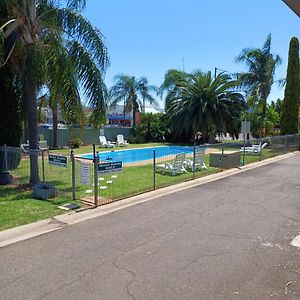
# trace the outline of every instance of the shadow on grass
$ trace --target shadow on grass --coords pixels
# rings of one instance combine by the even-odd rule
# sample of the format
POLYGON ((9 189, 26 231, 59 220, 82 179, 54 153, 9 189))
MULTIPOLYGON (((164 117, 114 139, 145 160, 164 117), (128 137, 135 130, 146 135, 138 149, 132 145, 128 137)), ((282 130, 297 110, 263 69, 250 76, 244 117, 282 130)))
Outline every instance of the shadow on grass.
POLYGON ((59 196, 55 198, 51 199, 45 200, 36 199, 32 197, 32 192, 31 188, 27 185, 20 185, 14 186, 10 185, 8 186, 0 186, 0 203, 3 202, 1 203, 24 201, 34 203, 32 202, 41 203, 46 203, 51 205, 52 206, 57 206, 66 203, 67 198, 63 198, 59 196))

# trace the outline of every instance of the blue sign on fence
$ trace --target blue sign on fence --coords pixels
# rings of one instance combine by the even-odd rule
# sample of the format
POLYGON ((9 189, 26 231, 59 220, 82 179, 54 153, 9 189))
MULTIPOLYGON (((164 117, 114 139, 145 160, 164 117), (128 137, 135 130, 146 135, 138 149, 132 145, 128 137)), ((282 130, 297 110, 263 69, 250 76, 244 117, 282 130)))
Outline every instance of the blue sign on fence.
POLYGON ((122 161, 117 161, 119 162, 100 163, 98 165, 98 174, 103 174, 107 173, 120 172, 122 169, 122 161))

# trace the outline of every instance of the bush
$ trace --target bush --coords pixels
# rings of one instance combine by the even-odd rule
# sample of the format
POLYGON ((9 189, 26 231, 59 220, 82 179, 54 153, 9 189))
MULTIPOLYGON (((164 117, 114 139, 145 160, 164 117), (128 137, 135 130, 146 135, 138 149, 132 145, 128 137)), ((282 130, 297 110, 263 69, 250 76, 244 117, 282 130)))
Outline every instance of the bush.
POLYGON ((75 137, 69 140, 69 146, 74 148, 78 148, 83 144, 82 140, 78 137, 75 137))
POLYGON ((141 123, 137 126, 134 132, 134 136, 132 139, 135 143, 156 142, 161 142, 165 141, 167 136, 168 136, 170 130, 169 129, 168 123, 166 120, 166 116, 163 114, 157 114, 147 113, 142 115, 141 123))

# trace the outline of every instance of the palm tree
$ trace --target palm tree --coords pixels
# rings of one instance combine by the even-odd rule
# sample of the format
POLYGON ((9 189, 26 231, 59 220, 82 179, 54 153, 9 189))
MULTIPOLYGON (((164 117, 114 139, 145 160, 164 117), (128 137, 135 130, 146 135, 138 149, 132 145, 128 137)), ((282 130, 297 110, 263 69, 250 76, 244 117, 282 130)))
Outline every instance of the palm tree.
POLYGON ((141 79, 136 79, 136 77, 123 74, 115 76, 115 81, 116 83, 112 86, 110 90, 111 106, 115 106, 118 102, 124 102, 124 112, 125 108, 129 111, 133 111, 133 128, 137 127, 136 126, 136 114, 139 110, 139 107, 145 107, 145 101, 147 101, 151 104, 157 104, 156 100, 152 97, 150 93, 153 87, 148 85, 148 80, 144 77, 139 78, 141 79))
MULTIPOLYGON (((23 95, 27 113, 29 146, 31 150, 30 163, 30 183, 35 184, 39 181, 37 156, 33 153, 38 147, 37 127, 38 123, 37 112, 37 89, 47 83, 51 92, 56 84, 63 86, 57 94, 61 96, 71 94, 78 104, 78 95, 76 91, 78 84, 81 84, 88 99, 88 104, 94 111, 92 118, 94 122, 105 117, 106 99, 105 86, 103 82, 102 74, 107 66, 108 62, 107 51, 104 45, 101 33, 79 13, 85 7, 86 0, 69 0, 65 8, 60 1, 42 0, 1 0, 2 4, 9 8, 12 18, 5 23, 5 27, 0 32, 0 47, 2 44, 2 64, 6 62, 15 46, 21 48, 24 59, 23 73, 19 76, 23 78, 23 95), (76 78, 71 80, 76 86, 70 87, 66 77, 56 78, 58 72, 52 70, 54 61, 58 62, 58 53, 65 53, 66 61, 71 64, 76 78)), ((65 62, 55 66, 61 71, 65 69, 65 62)), ((63 76, 67 76, 68 72, 60 72, 63 76)), ((73 106, 70 102, 69 108, 73 106)))
MULTIPOLYGON (((266 111, 267 99, 270 93, 272 86, 274 82, 274 76, 276 68, 281 62, 280 56, 275 54, 271 53, 271 34, 269 34, 266 39, 262 48, 263 49, 255 48, 247 48, 243 49, 240 55, 236 58, 236 62, 241 62, 245 63, 248 68, 248 72, 243 73, 239 74, 239 79, 241 83, 241 86, 247 90, 249 95, 254 95, 263 101, 262 116, 265 119, 266 111)), ((281 84, 282 80, 278 82, 281 84)))
MULTIPOLYGON (((247 97, 246 101, 247 105, 246 109, 242 112, 241 116, 241 120, 246 121, 246 120, 251 122, 251 133, 255 136, 260 136, 263 129, 264 123, 264 119, 262 116, 262 112, 264 104, 264 103, 263 99, 259 99, 255 94, 248 97, 247 97)), ((250 144, 250 135, 248 132, 246 137, 250 144)))
POLYGON ((158 93, 162 98, 165 91, 166 93, 165 101, 167 101, 171 98, 176 96, 176 94, 178 91, 177 83, 180 81, 184 81, 187 77, 187 73, 183 71, 175 69, 171 69, 166 72, 166 73, 164 77, 164 81, 158 90, 158 93))
MULTIPOLYGON (((83 110, 78 89, 78 76, 77 74, 79 70, 76 66, 74 59, 66 48, 59 46, 65 43, 60 40, 56 46, 56 37, 53 44, 52 51, 55 51, 54 55, 49 55, 48 63, 47 64, 52 67, 46 79, 46 83, 47 91, 46 95, 43 95, 43 99, 47 102, 52 111, 53 119, 53 147, 57 147, 58 111, 62 112, 64 119, 69 123, 83 123, 83 110)), ((105 107, 101 110, 105 113, 105 107)), ((49 38, 54 38, 50 36, 49 38)))
POLYGON ((157 105, 158 104, 155 99, 151 96, 151 93, 157 92, 157 88, 153 85, 149 85, 148 83, 148 79, 146 77, 142 77, 141 79, 142 85, 141 89, 142 105, 142 113, 145 114, 146 101, 147 101, 151 104, 157 105))
POLYGON ((205 141, 208 141, 209 133, 219 134, 228 132, 235 133, 237 129, 235 120, 239 119, 244 104, 244 100, 242 95, 234 90, 238 83, 237 81, 231 80, 229 76, 223 73, 219 74, 215 79, 210 72, 206 73, 197 71, 192 74, 186 74, 186 78, 176 81, 176 93, 165 101, 166 111, 170 116, 170 120, 175 132, 180 135, 185 133, 193 138, 198 131, 202 132, 202 136, 205 141))

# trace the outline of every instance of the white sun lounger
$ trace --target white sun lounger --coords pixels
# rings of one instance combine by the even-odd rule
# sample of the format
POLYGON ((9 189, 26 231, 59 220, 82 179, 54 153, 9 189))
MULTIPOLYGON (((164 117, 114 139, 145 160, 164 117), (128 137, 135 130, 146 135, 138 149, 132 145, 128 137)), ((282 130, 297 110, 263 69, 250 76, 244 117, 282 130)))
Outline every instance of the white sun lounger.
POLYGON ((118 134, 117 137, 117 146, 126 146, 130 144, 125 140, 124 141, 124 136, 122 134, 118 134))
POLYGON ((176 175, 180 173, 187 173, 187 171, 185 168, 185 157, 186 157, 185 153, 180 153, 175 156, 173 163, 171 163, 165 162, 165 163, 160 165, 156 165, 155 171, 163 173, 164 174, 167 172, 171 172, 172 175, 176 175))
POLYGON ((104 147, 109 148, 115 147, 115 144, 110 141, 107 141, 106 137, 105 136, 101 136, 101 134, 99 137, 100 147, 104 147))

